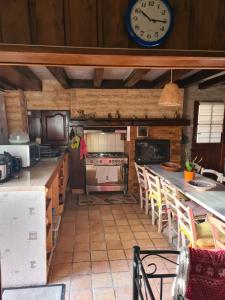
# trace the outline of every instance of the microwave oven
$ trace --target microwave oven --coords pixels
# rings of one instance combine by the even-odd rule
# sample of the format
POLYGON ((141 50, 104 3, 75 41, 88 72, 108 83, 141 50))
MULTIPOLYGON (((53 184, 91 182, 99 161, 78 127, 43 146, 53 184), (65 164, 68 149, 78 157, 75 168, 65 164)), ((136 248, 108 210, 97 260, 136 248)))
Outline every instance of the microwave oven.
POLYGON ((5 152, 9 152, 12 156, 16 156, 21 157, 22 161, 22 167, 30 167, 37 163, 40 159, 40 147, 38 144, 34 143, 29 143, 31 144, 14 144, 4 145, 0 145, 0 154, 2 154, 5 152))

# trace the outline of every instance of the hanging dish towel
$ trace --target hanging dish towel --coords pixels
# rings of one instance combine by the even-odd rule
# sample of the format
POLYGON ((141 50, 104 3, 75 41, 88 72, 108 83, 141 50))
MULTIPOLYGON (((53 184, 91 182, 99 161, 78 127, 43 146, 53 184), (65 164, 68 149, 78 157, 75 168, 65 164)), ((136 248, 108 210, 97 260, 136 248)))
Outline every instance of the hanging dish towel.
POLYGON ((116 166, 96 166, 96 175, 97 181, 99 184, 104 183, 113 182, 117 182, 118 180, 118 171, 117 173, 118 167, 116 166))
POLYGON ((81 137, 80 142, 80 160, 82 160, 84 156, 85 158, 87 155, 87 148, 86 143, 83 137, 82 139, 81 137))
POLYGON ((225 299, 225 251, 223 250, 213 251, 215 250, 207 250, 191 248, 186 248, 181 250, 181 253, 178 261, 179 265, 177 272, 177 278, 175 279, 173 291, 173 299, 202 300, 210 299, 223 300, 225 299))
POLYGON ((77 135, 73 137, 71 141, 71 149, 76 150, 79 148, 80 144, 80 137, 77 135))

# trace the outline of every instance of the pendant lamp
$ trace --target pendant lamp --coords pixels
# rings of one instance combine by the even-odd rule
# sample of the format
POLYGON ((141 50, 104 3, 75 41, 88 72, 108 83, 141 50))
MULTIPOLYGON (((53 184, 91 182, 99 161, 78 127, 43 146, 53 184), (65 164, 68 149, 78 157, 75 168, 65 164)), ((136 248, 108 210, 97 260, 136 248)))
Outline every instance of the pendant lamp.
POLYGON ((181 106, 182 104, 182 95, 177 84, 172 82, 172 69, 171 71, 171 82, 165 85, 162 91, 158 104, 162 106, 175 106, 173 107, 181 106))

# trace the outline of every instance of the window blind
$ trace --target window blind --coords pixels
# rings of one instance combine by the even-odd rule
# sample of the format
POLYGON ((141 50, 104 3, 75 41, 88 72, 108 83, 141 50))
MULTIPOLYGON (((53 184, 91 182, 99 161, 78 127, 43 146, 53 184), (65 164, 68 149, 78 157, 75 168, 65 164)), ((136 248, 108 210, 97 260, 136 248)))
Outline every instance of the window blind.
POLYGON ((220 143, 221 141, 221 134, 223 130, 224 112, 224 103, 222 102, 200 102, 198 115, 197 134, 197 143, 220 143))

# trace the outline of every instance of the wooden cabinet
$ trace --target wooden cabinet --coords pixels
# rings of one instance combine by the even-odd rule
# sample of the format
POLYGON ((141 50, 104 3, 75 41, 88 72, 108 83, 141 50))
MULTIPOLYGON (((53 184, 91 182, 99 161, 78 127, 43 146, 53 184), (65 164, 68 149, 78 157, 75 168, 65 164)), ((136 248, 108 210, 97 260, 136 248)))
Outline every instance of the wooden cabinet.
POLYGON ((50 144, 55 145, 68 145, 68 132, 69 112, 67 111, 29 111, 28 115, 29 125, 29 129, 30 139, 35 142, 36 137, 41 137, 42 143, 50 144))

